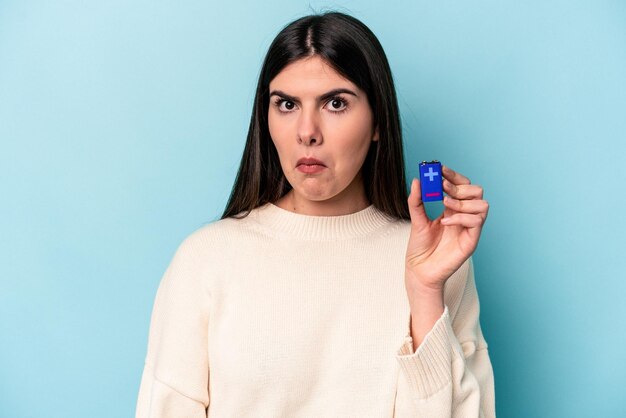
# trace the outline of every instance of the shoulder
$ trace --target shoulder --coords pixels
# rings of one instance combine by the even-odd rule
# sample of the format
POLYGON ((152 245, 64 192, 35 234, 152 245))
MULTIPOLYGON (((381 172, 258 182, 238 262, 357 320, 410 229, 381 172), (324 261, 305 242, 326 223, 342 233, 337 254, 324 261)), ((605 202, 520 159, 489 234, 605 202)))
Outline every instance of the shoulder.
POLYGON ((236 246, 238 242, 245 238, 245 227, 246 219, 224 218, 204 224, 193 229, 185 235, 178 242, 175 252, 177 258, 192 260, 212 258, 211 254, 218 254, 227 248, 236 246))

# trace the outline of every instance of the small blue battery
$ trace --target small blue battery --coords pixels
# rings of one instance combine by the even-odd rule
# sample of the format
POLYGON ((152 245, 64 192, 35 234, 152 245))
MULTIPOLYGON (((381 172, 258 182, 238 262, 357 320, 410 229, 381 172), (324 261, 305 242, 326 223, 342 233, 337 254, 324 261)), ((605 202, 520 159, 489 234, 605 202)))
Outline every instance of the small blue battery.
POLYGON ((429 162, 423 161, 419 164, 421 195, 423 202, 436 201, 443 200, 443 180, 441 162, 434 160, 429 162))

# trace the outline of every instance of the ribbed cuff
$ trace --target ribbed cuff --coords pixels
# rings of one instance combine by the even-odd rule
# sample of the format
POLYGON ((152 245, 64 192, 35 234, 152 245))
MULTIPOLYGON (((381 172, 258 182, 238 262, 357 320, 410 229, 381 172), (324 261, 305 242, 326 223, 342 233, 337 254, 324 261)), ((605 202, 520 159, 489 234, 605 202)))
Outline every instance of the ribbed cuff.
POLYGON ((454 336, 449 316, 448 306, 446 304, 444 312, 427 334, 415 353, 412 346, 413 340, 409 333, 396 355, 402 371, 406 377, 411 388, 423 399, 433 395, 451 381, 452 347, 450 338, 454 336))

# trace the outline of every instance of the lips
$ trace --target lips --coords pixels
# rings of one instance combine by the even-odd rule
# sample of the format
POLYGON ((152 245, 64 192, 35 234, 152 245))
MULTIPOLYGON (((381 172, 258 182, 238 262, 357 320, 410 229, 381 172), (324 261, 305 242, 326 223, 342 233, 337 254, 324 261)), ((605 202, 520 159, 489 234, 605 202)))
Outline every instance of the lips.
POLYGON ((320 165, 325 167, 325 164, 321 161, 311 157, 306 157, 298 160, 297 165, 298 166, 303 165, 301 164, 310 165, 320 165))

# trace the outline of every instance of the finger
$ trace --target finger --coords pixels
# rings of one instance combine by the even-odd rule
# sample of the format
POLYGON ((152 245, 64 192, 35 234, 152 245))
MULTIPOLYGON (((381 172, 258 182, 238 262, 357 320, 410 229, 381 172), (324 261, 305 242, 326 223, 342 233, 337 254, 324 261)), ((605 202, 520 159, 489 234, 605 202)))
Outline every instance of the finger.
POLYGON ((456 214, 451 217, 445 218, 441 221, 444 227, 460 225, 460 226, 464 227, 459 237, 465 244, 475 248, 480 236, 484 223, 484 219, 481 221, 477 218, 481 215, 463 214, 456 214), (464 234, 468 240, 461 238, 464 234))
POLYGON ((476 214, 486 214, 489 206, 487 200, 463 200, 455 199, 449 196, 445 196, 443 202, 445 206, 457 212, 476 214))
POLYGON ((408 205, 412 224, 420 229, 427 226, 429 222, 428 218, 425 211, 424 205, 421 198, 421 186, 419 180, 415 178, 413 178, 411 185, 410 193, 408 199, 408 205))
POLYGON ((443 177, 448 180, 455 184, 471 184, 470 180, 468 178, 444 165, 442 165, 443 177))
POLYGON ((443 179, 443 185, 444 191, 449 195, 457 199, 482 199, 484 190, 481 186, 477 185, 467 184, 463 184, 457 185, 452 183, 446 179, 443 179))
POLYGON ((475 228, 479 227, 483 224, 484 220, 482 216, 478 214, 457 213, 447 217, 443 218, 441 221, 442 224, 447 226, 452 225, 460 225, 469 228, 475 228))

